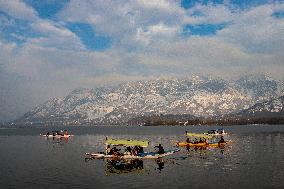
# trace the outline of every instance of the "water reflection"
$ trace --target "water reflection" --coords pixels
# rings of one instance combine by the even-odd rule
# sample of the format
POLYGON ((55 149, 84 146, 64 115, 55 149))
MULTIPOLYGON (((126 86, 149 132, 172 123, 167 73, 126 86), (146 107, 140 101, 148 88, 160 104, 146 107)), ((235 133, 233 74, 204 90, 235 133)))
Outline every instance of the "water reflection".
MULTIPOLYGON (((259 127, 251 130, 251 126, 243 127, 233 127, 230 137, 231 142, 223 148, 210 148, 204 149, 182 147, 180 151, 164 159, 122 160, 94 160, 87 163, 83 161, 84 153, 90 151, 104 151, 105 137, 110 134, 112 138, 122 138, 145 139, 151 141, 149 148, 153 148, 156 144, 161 143, 167 149, 172 148, 176 141, 184 140, 181 130, 185 127, 160 128, 152 134, 156 128, 146 128, 142 131, 134 128, 128 132, 121 128, 105 128, 101 131, 96 128, 87 135, 80 135, 76 134, 76 138, 67 140, 47 139, 38 136, 39 130, 34 131, 34 135, 27 135, 25 130, 15 130, 9 137, 0 132, 0 166, 0 182, 3 188, 35 188, 39 185, 46 189, 53 185, 53 188, 90 188, 94 187, 101 188, 186 188, 239 188, 284 188, 284 153, 283 149, 284 143, 284 126, 278 127, 281 132, 270 132, 272 126, 266 126, 267 131, 259 131, 259 127), (19 135, 20 131, 24 134, 19 135)), ((80 133, 86 132, 82 127, 80 133)), ((199 132, 206 129, 200 128, 199 132)))
POLYGON ((129 160, 123 159, 116 160, 118 159, 108 159, 104 162, 106 162, 105 169, 107 175, 110 174, 121 174, 125 173, 136 172, 138 173, 144 171, 143 160, 139 159, 133 159, 129 160))
POLYGON ((205 155, 214 151, 215 152, 220 152, 220 154, 224 154, 225 149, 229 147, 229 145, 223 145, 221 146, 212 148, 210 147, 205 146, 201 147, 192 147, 186 146, 185 149, 188 155, 192 155, 192 153, 199 154, 201 156, 205 155))
POLYGON ((54 145, 58 145, 62 146, 68 143, 69 139, 70 138, 63 138, 49 137, 45 137, 45 140, 48 142, 52 143, 54 145))
MULTIPOLYGON (((173 158, 171 159, 158 158, 156 159, 149 159, 145 160, 141 159, 133 159, 113 158, 106 158, 104 159, 100 159, 103 161, 106 175, 114 174, 139 173, 139 174, 147 172, 148 173, 154 170, 157 170, 159 174, 160 173, 161 173, 163 169, 164 169, 166 164, 175 164, 180 165, 175 161, 178 160, 173 158)), ((88 162, 93 160, 96 161, 101 161, 95 158, 87 157, 86 157, 84 162, 88 162)))
POLYGON ((158 166, 157 170, 158 168, 159 172, 160 174, 163 168, 164 170, 165 163, 163 159, 162 158, 158 158, 157 160, 156 158, 156 162, 158 166))

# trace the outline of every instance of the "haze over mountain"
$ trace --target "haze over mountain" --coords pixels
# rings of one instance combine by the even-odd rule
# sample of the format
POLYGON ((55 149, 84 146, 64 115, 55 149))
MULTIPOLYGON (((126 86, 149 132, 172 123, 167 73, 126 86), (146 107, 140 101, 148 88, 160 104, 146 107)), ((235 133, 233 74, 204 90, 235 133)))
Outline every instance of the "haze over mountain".
POLYGON ((187 114, 198 117, 207 117, 228 114, 246 109, 258 103, 278 97, 283 94, 284 88, 283 81, 277 81, 263 75, 257 76, 246 76, 234 81, 230 81, 218 78, 195 76, 186 78, 158 79, 154 80, 133 82, 111 87, 104 87, 93 89, 77 89, 71 92, 68 96, 61 98, 54 98, 28 112, 16 122, 43 122, 47 122, 84 123, 91 122, 95 124, 123 124, 136 117, 148 115, 170 114, 177 115, 187 114))

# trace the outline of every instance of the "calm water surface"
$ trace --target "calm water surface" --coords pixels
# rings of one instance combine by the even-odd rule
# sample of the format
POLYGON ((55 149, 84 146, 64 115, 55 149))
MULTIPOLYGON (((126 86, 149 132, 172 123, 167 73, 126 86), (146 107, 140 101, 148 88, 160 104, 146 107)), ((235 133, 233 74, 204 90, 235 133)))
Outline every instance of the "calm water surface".
POLYGON ((195 126, 187 127, 68 127, 69 133, 75 133, 74 137, 67 140, 56 140, 43 138, 38 134, 57 129, 66 129, 65 127, 51 128, 44 127, 22 128, 0 128, 0 180, 1 188, 129 188, 255 188, 284 188, 284 125, 273 126, 263 125, 252 125, 248 126, 235 126, 223 127, 231 134, 226 138, 233 141, 223 149, 217 148, 212 148, 205 150, 200 150, 180 148, 180 152, 159 160, 151 160, 119 162, 103 160, 91 160, 85 159, 84 152, 91 152, 104 151, 105 136, 112 138, 141 139, 151 141, 150 145, 144 151, 153 151, 156 144, 161 143, 165 149, 173 149, 174 142, 185 140, 185 131, 198 132, 204 132, 218 127, 195 126))

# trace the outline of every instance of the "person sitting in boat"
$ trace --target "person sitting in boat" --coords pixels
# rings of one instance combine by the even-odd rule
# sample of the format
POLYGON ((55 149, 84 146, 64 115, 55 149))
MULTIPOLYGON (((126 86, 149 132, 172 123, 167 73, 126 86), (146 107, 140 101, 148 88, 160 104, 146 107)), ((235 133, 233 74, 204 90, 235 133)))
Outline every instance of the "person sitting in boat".
POLYGON ((144 150, 142 146, 139 146, 138 153, 139 154, 145 153, 144 152, 144 150))
POLYGON ((106 152, 107 155, 110 155, 110 151, 111 151, 110 145, 107 145, 106 152))
POLYGON ((132 150, 132 155, 135 155, 136 156, 140 154, 140 153, 144 153, 143 147, 139 146, 134 146, 132 150))
POLYGON ((194 139, 194 144, 197 144, 198 142, 197 138, 194 139))
POLYGON ((205 142, 203 143, 209 144, 206 139, 205 137, 203 141, 205 142))
POLYGON ((62 130, 61 130, 57 132, 57 135, 64 136, 64 134, 62 130))
POLYGON ((64 136, 62 132, 61 134, 61 131, 54 131, 53 134, 53 136, 64 136))
POLYGON ((159 145, 154 147, 158 148, 158 154, 164 154, 165 153, 164 149, 160 143, 159 145))
POLYGON ((217 143, 224 143, 225 141, 222 135, 221 138, 219 142, 217 143))
POLYGON ((188 137, 186 140, 186 143, 191 143, 190 139, 188 137))
POLYGON ((204 141, 200 138, 198 143, 203 143, 204 141))
POLYGON ((128 145, 125 149, 125 154, 129 154, 128 155, 132 154, 132 148, 129 146, 128 145))
POLYGON ((141 145, 140 150, 139 152, 141 153, 144 153, 144 149, 141 145))
POLYGON ((224 129, 219 129, 215 132, 218 134, 222 134, 220 135, 224 134, 225 134, 225 133, 224 129))
POLYGON ((114 147, 110 150, 109 155, 113 155, 118 156, 120 155, 119 151, 121 150, 119 149, 118 149, 115 147, 114 147))
POLYGON ((134 146, 132 150, 132 155, 137 156, 138 155, 139 147, 138 146, 134 146))

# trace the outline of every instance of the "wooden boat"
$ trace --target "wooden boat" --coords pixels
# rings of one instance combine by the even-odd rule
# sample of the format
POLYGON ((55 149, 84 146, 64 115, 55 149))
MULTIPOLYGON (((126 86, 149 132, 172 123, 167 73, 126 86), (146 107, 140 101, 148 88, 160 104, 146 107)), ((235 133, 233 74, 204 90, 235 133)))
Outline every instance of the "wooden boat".
POLYGON ((229 141, 224 141, 226 142, 211 143, 207 143, 205 142, 201 143, 197 143, 195 144, 196 143, 178 142, 176 144, 176 146, 181 147, 222 147, 229 143, 229 141))
POLYGON ((215 130, 210 130, 207 132, 203 133, 203 134, 211 136, 220 136, 227 135, 227 133, 223 130, 225 129, 217 129, 215 130))
POLYGON ((109 158, 128 159, 155 159, 167 156, 179 151, 179 149, 174 149, 165 151, 164 153, 152 152, 140 152, 136 154, 132 154, 129 152, 120 153, 110 154, 107 151, 107 146, 114 146, 133 147, 146 147, 149 145, 149 141, 132 140, 118 139, 120 140, 114 139, 107 139, 105 144, 106 148, 106 152, 89 153, 89 152, 84 154, 90 158, 98 158, 96 159, 105 158, 109 158))
POLYGON ((186 136, 190 138, 188 138, 188 141, 184 142, 178 142, 177 141, 176 146, 181 147, 215 147, 219 147, 223 146, 229 142, 230 141, 218 142, 214 142, 214 140, 216 136, 209 134, 202 133, 204 134, 196 133, 194 133, 186 132, 186 136), (192 141, 196 140, 195 141, 197 142, 190 142, 192 141), (197 141, 199 140, 200 142, 197 141), (189 140, 190 139, 192 140, 189 140), (202 141, 204 142, 201 142, 202 141))
POLYGON ((39 135, 47 138, 68 138, 73 136, 75 135, 71 135, 67 133, 67 130, 63 130, 59 131, 55 131, 49 132, 46 134, 41 134, 39 135))
POLYGON ((105 158, 109 158, 126 159, 155 159, 164 157, 170 155, 174 154, 174 153, 179 151, 179 149, 175 149, 173 150, 169 150, 162 154, 160 154, 156 152, 148 152, 140 153, 137 155, 124 154, 118 155, 108 155, 103 152, 93 153, 84 153, 88 156, 92 158, 96 158, 98 159, 105 158))

